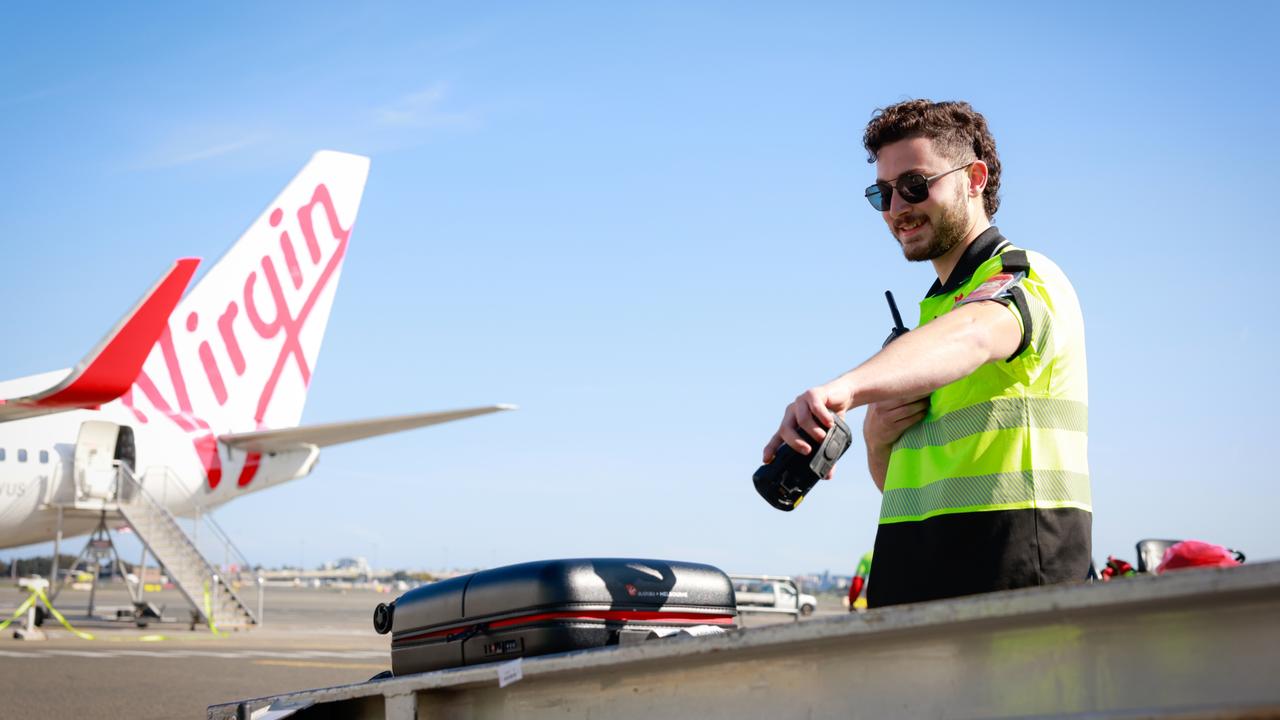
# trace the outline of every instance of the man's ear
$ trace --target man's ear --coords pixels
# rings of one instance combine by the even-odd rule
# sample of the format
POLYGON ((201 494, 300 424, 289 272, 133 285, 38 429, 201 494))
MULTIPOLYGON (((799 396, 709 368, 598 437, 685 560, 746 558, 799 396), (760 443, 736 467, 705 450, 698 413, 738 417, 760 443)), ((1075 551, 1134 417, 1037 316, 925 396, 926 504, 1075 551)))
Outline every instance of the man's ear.
POLYGON ((969 185, 968 186, 968 193, 970 197, 977 197, 982 195, 988 180, 988 168, 984 161, 976 160, 970 166, 967 173, 969 185))

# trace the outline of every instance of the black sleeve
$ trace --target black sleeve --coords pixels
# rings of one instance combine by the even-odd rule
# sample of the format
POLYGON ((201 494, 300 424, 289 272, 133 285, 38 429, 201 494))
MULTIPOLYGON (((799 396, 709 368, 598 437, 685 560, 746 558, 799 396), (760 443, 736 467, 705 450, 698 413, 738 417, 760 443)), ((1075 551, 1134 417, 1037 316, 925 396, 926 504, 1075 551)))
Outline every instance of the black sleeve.
MULTIPOLYGON (((1011 362, 1029 346, 1032 336, 1032 318, 1025 292, 1019 284, 1010 289, 1011 300, 1017 309, 1022 321, 1022 333, 1020 342, 1013 354, 1005 362, 1011 362)), ((1026 252, 1020 249, 1014 249, 1001 254, 1002 267, 1005 272, 1012 273, 1020 272, 1029 275, 1030 265, 1026 252)))
POLYGON ((1032 319, 1025 293, 1021 286, 1016 286, 1011 289, 1012 302, 1018 311, 1022 321, 1022 329, 1021 340, 1015 351, 1007 358, 1006 362, 1011 362, 1028 348, 1032 334, 1032 319))

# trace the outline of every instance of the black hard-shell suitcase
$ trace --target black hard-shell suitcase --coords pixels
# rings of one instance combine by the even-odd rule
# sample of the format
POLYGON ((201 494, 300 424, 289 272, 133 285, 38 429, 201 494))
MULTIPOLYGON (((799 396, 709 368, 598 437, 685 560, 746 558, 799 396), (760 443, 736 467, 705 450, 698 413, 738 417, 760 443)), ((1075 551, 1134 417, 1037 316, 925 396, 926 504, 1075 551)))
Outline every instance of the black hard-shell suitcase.
POLYGON ((624 559, 569 559, 532 562, 487 570, 419 587, 376 609, 373 623, 378 633, 392 632, 392 674, 398 675, 618 644, 628 636, 647 636, 656 631, 706 625, 733 628, 736 615, 734 592, 729 578, 719 569, 703 564, 656 560, 624 559))

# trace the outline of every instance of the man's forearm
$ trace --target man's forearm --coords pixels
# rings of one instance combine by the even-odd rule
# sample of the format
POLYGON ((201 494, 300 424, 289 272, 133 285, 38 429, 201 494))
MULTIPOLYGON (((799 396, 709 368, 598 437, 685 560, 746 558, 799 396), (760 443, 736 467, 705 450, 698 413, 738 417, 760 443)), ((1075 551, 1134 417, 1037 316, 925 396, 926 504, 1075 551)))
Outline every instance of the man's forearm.
POLYGON ((1020 343, 1021 324, 1007 309, 994 303, 980 302, 959 308, 899 338, 860 366, 829 382, 801 393, 787 408, 779 428, 762 451, 763 462, 771 462, 779 445, 786 443, 802 455, 811 451, 809 438, 822 438, 831 424, 831 415, 873 403, 925 397, 937 389, 968 375, 986 362, 1010 357, 1020 343))
MULTIPOLYGON (((993 309, 999 313, 1008 313, 1003 307, 984 303, 987 307, 968 312, 952 312, 899 338, 861 365, 838 378, 836 382, 843 383, 849 392, 852 406, 860 406, 892 399, 925 395, 943 386, 967 376, 983 364, 998 357, 1007 341, 993 336, 989 326, 990 315, 982 315, 993 309)), ((1008 316, 1007 322, 1017 323, 1008 316)))

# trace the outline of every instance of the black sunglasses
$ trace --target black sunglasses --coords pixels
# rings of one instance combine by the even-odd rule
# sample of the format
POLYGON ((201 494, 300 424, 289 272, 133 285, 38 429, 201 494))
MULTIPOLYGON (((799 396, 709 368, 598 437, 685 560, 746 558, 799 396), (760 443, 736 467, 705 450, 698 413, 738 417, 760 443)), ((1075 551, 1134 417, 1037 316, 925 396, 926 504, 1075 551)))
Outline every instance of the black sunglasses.
POLYGON ((908 203, 915 204, 922 202, 928 198, 930 185, 936 180, 946 175, 970 167, 973 162, 966 164, 932 176, 926 177, 918 173, 914 173, 903 175, 897 180, 896 185, 885 182, 878 182, 868 187, 865 192, 866 198, 877 211, 884 212, 889 210, 893 191, 896 189, 902 199, 908 203))

